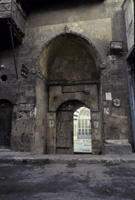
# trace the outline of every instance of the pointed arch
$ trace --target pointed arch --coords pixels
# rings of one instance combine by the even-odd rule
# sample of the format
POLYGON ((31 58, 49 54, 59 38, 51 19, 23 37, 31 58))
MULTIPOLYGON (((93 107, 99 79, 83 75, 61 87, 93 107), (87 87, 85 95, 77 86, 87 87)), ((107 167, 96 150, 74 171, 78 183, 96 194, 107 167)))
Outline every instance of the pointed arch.
MULTIPOLYGON (((73 153, 73 146, 68 147, 68 145, 65 141, 65 146, 63 146, 64 142, 61 142, 62 136, 57 144, 57 139, 59 138, 57 133, 61 130, 60 135, 64 134, 63 133, 62 129, 58 128, 63 126, 65 130, 70 132, 69 140, 71 145, 72 141, 70 140, 73 139, 73 112, 78 108, 82 106, 90 107, 92 112, 96 111, 95 119, 98 118, 99 120, 99 93, 100 71, 99 69, 100 59, 97 52, 95 47, 88 39, 84 37, 79 34, 71 32, 73 33, 63 33, 58 35, 47 42, 42 50, 40 58, 38 65, 38 74, 36 82, 36 106, 38 114, 36 118, 36 125, 34 139, 35 137, 35 145, 32 149, 36 148, 36 145, 40 143, 39 152, 44 151, 49 154, 54 153, 60 153, 62 149, 66 153, 73 153), (39 134, 40 127, 39 120, 44 122, 42 129, 39 134), (68 110, 68 103, 71 103, 71 108, 73 105, 73 110, 68 110), (70 126, 71 130, 67 130, 70 126), (63 111, 66 107, 67 110, 63 111), (65 123, 67 119, 68 123, 65 123), (41 139, 45 137, 45 140, 41 139), (66 150, 68 148, 71 150, 66 150)), ((93 152, 97 150, 96 142, 93 146, 93 152)))
POLYGON ((97 51, 93 44, 87 39, 83 36, 79 34, 75 33, 63 33, 59 35, 58 35, 47 42, 47 43, 44 48, 40 57, 39 66, 38 64, 38 69, 42 75, 46 80, 48 83, 67 82, 91 81, 95 81, 100 78, 99 77, 100 73, 99 67, 100 59, 97 51), (70 79, 69 81, 69 77, 70 75, 70 79))

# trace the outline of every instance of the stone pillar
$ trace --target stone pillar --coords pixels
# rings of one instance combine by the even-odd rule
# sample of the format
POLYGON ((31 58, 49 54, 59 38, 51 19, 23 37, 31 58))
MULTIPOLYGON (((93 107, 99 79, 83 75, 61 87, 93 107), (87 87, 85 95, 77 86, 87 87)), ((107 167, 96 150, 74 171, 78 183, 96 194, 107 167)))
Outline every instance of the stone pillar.
POLYGON ((46 142, 47 140, 46 145, 46 153, 51 154, 55 154, 56 152, 56 112, 48 112, 47 115, 47 129, 46 142))
POLYGON ((92 112, 91 114, 92 130, 92 153, 95 154, 101 154, 102 149, 102 145, 101 130, 101 125, 100 112, 92 112))

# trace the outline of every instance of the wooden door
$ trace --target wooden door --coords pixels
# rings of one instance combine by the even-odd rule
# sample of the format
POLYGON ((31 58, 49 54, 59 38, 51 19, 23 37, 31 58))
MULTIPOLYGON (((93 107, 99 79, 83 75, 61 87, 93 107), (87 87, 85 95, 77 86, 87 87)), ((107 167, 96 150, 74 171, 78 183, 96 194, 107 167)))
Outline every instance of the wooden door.
POLYGON ((59 154, 73 154, 73 111, 69 111, 68 109, 68 111, 64 110, 64 111, 61 110, 57 112, 57 120, 56 137, 56 153, 59 154))
POLYGON ((10 146, 11 138, 11 133, 12 117, 12 111, 13 107, 12 103, 8 102, 10 101, 4 100, 0 100, 0 147, 8 147, 10 146))

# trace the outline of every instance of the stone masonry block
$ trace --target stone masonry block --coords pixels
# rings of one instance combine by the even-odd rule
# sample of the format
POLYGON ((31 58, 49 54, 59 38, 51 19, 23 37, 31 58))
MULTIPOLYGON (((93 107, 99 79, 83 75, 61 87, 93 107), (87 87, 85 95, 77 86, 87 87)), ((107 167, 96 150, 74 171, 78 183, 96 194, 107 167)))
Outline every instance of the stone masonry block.
POLYGON ((114 154, 112 155, 119 154, 131 154, 132 153, 132 149, 131 144, 127 143, 129 144, 108 144, 104 143, 103 146, 103 154, 114 154))

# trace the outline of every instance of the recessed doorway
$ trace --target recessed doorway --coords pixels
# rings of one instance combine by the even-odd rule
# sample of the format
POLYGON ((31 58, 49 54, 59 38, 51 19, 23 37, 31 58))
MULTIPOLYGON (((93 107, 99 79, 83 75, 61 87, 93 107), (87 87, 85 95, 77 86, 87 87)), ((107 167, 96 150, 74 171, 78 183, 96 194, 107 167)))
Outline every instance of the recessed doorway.
POLYGON ((56 154, 65 154, 84 153, 92 153, 92 138, 91 119, 91 113, 90 109, 85 106, 86 105, 81 102, 76 100, 71 100, 73 101, 68 101, 61 105, 57 111, 56 119, 57 123, 56 130, 56 154))
MULTIPOLYGON (((92 132, 92 142, 91 148, 88 152, 94 154, 98 154, 101 150, 101 129, 99 103, 100 82, 99 57, 95 48, 93 44, 86 38, 80 35, 72 33, 63 33, 51 39, 47 44, 40 57, 38 68, 40 73, 44 79, 40 80, 41 90, 39 90, 38 84, 39 80, 37 78, 36 97, 36 107, 39 114, 36 118, 36 129, 34 139, 35 137, 35 144, 43 144, 40 149, 48 154, 74 154, 74 135, 73 130, 74 128, 73 121, 74 112, 81 107, 90 108, 91 112, 90 112, 92 124, 92 129, 85 129, 85 138, 84 140, 90 142, 90 136, 86 135, 88 130, 92 132), (45 121, 43 128, 39 130, 39 119, 45 121), (43 143, 43 137, 46 138, 43 143), (96 128, 93 124, 97 124, 96 128)), ((83 128, 82 131, 79 137, 83 137, 83 128)), ((34 146, 36 152, 36 147, 37 145, 34 146)), ((88 119, 84 122, 87 123, 88 119)), ((79 138, 80 140, 83 138, 79 138)))
POLYGON ((12 118, 13 105, 10 101, 6 100, 2 99, 4 100, 0 100, 0 148, 10 148, 11 140, 11 134, 12 118))

